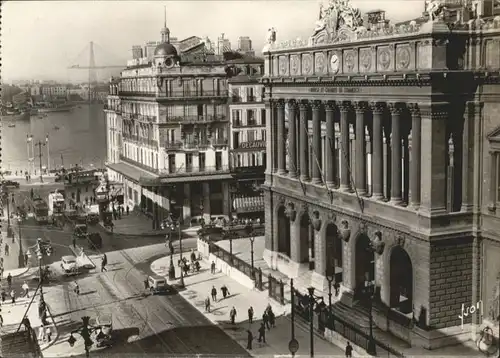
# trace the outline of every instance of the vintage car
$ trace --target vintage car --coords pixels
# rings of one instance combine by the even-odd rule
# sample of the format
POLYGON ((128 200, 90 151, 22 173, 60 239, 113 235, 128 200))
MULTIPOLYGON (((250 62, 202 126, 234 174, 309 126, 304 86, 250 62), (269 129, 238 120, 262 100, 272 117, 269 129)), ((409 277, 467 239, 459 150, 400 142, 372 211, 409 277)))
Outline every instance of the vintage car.
POLYGON ((167 281, 165 277, 157 276, 149 276, 148 278, 148 282, 150 291, 153 295, 156 294, 167 293, 171 292, 171 287, 167 282, 167 281))
POLYGON ((63 256, 61 259, 61 267, 63 271, 65 276, 69 276, 76 275, 80 272, 79 271, 75 256, 67 255, 69 256, 63 256))
POLYGON ((76 224, 73 232, 73 236, 77 238, 86 238, 88 234, 88 229, 86 224, 76 224))
POLYGON ((100 332, 96 335, 95 339, 98 347, 112 347, 112 336, 113 328, 112 319, 112 315, 103 314, 97 317, 95 321, 95 325, 100 328, 100 332))

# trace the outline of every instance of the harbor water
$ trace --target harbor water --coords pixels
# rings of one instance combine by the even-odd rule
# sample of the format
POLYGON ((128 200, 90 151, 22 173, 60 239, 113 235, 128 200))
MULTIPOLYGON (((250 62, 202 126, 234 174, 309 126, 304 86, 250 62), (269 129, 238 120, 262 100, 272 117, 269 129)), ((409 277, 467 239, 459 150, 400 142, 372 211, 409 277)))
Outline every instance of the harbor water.
MULTIPOLYGON (((91 165, 102 167, 106 159, 106 144, 105 117, 102 104, 83 104, 68 112, 52 112, 43 117, 36 115, 26 119, 14 120, 8 116, 2 118, 2 134, 1 138, 2 160, 2 170, 9 170, 13 172, 21 170, 27 170, 29 166, 29 157, 33 157, 32 145, 27 146, 27 135, 32 135, 35 143, 39 141, 45 144, 47 134, 49 139, 48 145, 41 146, 42 156, 42 167, 59 168, 63 165, 67 168, 77 164, 87 167, 91 165), (47 165, 50 156, 50 166, 47 165)), ((35 168, 38 172, 40 167, 39 148, 35 144, 34 148, 35 160, 35 168)))

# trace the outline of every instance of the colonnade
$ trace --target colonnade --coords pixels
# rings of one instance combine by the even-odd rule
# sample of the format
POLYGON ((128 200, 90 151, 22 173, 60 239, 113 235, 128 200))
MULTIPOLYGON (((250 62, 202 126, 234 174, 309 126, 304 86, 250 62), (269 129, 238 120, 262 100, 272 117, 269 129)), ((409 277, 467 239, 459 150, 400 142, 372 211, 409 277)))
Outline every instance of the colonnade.
POLYGON ((281 175, 286 175, 294 179, 348 192, 355 188, 359 196, 370 196, 377 200, 386 199, 397 206, 406 202, 416 209, 420 206, 421 148, 421 120, 419 108, 416 104, 368 102, 328 101, 312 101, 278 100, 271 103, 275 110, 274 153, 273 171, 281 175), (368 188, 367 148, 372 156, 371 171, 371 192, 368 188), (340 150, 340 169, 335 157, 336 137, 339 137, 338 146, 340 150), (351 130, 350 125, 354 127, 355 142, 354 147, 350 145, 351 130), (322 132, 325 132, 326 142, 322 143, 322 132), (308 125, 312 119, 312 132, 308 125), (288 121, 288 134, 284 123, 288 121), (284 139, 288 137, 288 149, 284 139), (349 167, 352 161, 354 168, 349 167), (323 161, 322 154, 326 156, 323 161))

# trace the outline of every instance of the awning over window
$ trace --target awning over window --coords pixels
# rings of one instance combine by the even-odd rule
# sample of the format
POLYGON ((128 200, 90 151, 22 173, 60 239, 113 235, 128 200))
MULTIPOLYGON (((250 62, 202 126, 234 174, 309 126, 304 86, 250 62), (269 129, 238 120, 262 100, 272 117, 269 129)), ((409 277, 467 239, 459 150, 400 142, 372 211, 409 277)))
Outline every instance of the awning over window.
POLYGON ((241 197, 233 199, 233 206, 234 210, 238 213, 255 212, 264 210, 264 196, 254 196, 252 197, 241 197))

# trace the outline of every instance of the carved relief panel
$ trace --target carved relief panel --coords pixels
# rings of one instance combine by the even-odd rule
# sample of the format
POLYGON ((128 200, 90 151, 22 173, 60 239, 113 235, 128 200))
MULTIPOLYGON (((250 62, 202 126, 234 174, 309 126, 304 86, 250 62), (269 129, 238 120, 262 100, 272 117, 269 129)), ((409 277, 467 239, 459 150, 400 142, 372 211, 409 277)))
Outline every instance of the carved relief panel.
POLYGON ((341 52, 334 51, 329 54, 329 58, 328 65, 329 74, 334 75, 339 74, 337 73, 341 72, 342 66, 342 56, 341 52))
POLYGON ((486 57, 485 55, 486 68, 490 69, 494 69, 496 70, 500 68, 500 41, 498 40, 489 40, 486 44, 486 57))
POLYGON ((305 75, 312 75, 313 73, 313 59, 311 54, 303 54, 302 57, 302 74, 305 75))
POLYGON ((279 65, 278 58, 279 57, 275 56, 272 61, 272 75, 274 76, 278 76, 279 74, 279 65))
POLYGON ((289 75, 288 66, 288 60, 287 56, 280 56, 279 59, 279 75, 281 76, 285 76, 289 75))
POLYGON ((377 71, 380 72, 394 71, 394 46, 388 45, 390 46, 382 46, 377 48, 377 71))
POLYGON ((326 58, 324 53, 320 52, 314 55, 315 61, 315 67, 314 71, 316 75, 323 75, 327 72, 326 69, 327 69, 326 62, 326 58))
POLYGON ((343 56, 343 73, 354 73, 358 72, 358 68, 357 63, 358 60, 357 55, 357 50, 353 49, 349 49, 351 50, 345 50, 343 56))
POLYGON ((301 68, 299 55, 291 55, 290 58, 290 74, 293 76, 297 76, 301 74, 300 68, 301 68))
POLYGON ((406 71, 414 69, 414 57, 413 48, 408 44, 401 44, 396 46, 396 71, 406 71))
POLYGON ((372 72, 373 65, 374 61, 372 48, 368 47, 369 48, 361 48, 360 51, 359 72, 362 73, 372 72))
POLYGON ((419 42, 417 45, 417 69, 430 69, 432 66, 432 44, 430 41, 426 40, 426 41, 419 42))

